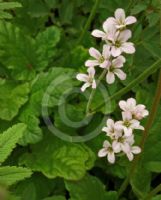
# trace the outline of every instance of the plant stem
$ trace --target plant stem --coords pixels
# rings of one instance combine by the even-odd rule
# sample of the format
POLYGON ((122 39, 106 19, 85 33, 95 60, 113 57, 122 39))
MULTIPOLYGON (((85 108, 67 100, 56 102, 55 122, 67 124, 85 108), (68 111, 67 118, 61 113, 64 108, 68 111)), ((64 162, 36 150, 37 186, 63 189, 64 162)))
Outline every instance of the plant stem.
POLYGON ((77 44, 80 44, 81 43, 83 39, 85 34, 89 28, 92 21, 95 15, 100 2, 100 0, 95 0, 95 4, 94 4, 89 16, 84 27, 78 40, 77 44))
MULTIPOLYGON (((90 108, 94 95, 96 91, 96 88, 95 90, 93 89, 91 93, 87 104, 86 111, 86 113, 87 117, 90 113, 90 108)), ((107 71, 106 67, 102 72, 98 79, 97 84, 97 88, 100 82, 103 78, 107 72, 107 71)))
POLYGON ((151 198, 159 192, 161 191, 161 184, 157 185, 159 186, 155 186, 157 187, 153 189, 144 199, 145 200, 151 200, 151 198))
MULTIPOLYGON (((161 97, 161 70, 160 70, 158 82, 156 91, 155 96, 153 101, 152 106, 148 120, 144 130, 142 139, 140 145, 140 146, 142 150, 143 153, 145 143, 148 136, 149 131, 152 125, 156 115, 158 106, 159 106, 160 101, 161 97)), ((136 156, 131 166, 131 168, 128 176, 124 181, 121 186, 119 192, 118 190, 119 197, 124 192, 127 187, 131 177, 132 177, 133 174, 136 168, 138 162, 140 158, 141 154, 137 155, 139 156, 136 156)))
POLYGON ((157 69, 161 67, 160 64, 161 66, 161 59, 158 59, 156 62, 149 67, 141 74, 135 79, 131 82, 125 87, 119 91, 114 94, 110 97, 104 102, 97 107, 91 112, 94 113, 102 107, 108 102, 121 96, 127 93, 128 92, 134 87, 140 83, 150 75, 156 71, 157 69))

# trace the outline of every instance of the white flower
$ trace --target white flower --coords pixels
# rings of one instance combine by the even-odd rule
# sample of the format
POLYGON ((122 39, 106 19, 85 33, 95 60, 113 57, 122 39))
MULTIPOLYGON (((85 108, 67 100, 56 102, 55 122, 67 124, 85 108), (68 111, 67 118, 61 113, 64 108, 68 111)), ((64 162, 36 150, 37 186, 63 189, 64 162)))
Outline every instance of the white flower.
POLYGON ((108 72, 106 76, 106 79, 107 83, 111 84, 114 83, 115 79, 115 75, 122 80, 125 80, 126 78, 126 74, 119 68, 122 68, 124 63, 125 63, 126 60, 125 59, 123 56, 121 56, 117 57, 118 58, 112 60, 111 66, 108 68, 108 72))
POLYGON ((144 130, 144 127, 139 124, 141 123, 137 120, 132 118, 132 113, 130 112, 122 112, 122 115, 123 121, 117 121, 116 123, 117 125, 121 130, 122 128, 125 134, 125 136, 131 136, 133 132, 134 129, 137 129, 144 130))
POLYGON ((119 33, 119 32, 112 23, 107 23, 106 20, 103 24, 103 30, 105 31, 101 31, 97 29, 93 30, 91 34, 92 34, 92 36, 99 38, 100 38, 105 41, 107 41, 109 37, 111 38, 116 32, 116 30, 118 35, 119 33))
POLYGON ((140 120, 145 117, 149 115, 149 113, 145 106, 141 104, 136 105, 136 100, 133 98, 128 98, 130 99, 126 99, 128 100, 126 101, 121 100, 119 103, 120 108, 125 112, 131 112, 134 118, 138 120, 140 120))
POLYGON ((100 157, 104 157, 107 156, 108 161, 113 164, 115 161, 115 153, 112 146, 109 142, 110 141, 105 140, 103 144, 103 148, 98 152, 98 156, 100 157))
POLYGON ((132 35, 132 34, 130 30, 125 30, 123 31, 118 34, 118 33, 116 30, 114 34, 110 35, 108 35, 108 39, 107 44, 111 46, 111 52, 112 56, 116 57, 120 55, 122 53, 133 54, 135 52, 135 48, 133 43, 131 42, 127 42, 129 38, 130 39, 132 35))
POLYGON ((134 157, 133 153, 134 154, 139 154, 141 152, 141 148, 137 146, 131 146, 129 151, 127 153, 126 151, 127 158, 128 156, 129 161, 132 161, 134 157))
POLYGON ((102 131, 106 132, 106 135, 110 137, 112 139, 113 139, 117 138, 121 136, 122 132, 121 130, 117 128, 117 126, 113 120, 112 119, 108 119, 106 123, 106 127, 103 127, 102 131))
POLYGON ((93 67, 89 67, 91 68, 88 68, 87 73, 88 71, 88 76, 87 74, 83 74, 81 73, 76 76, 77 79, 84 82, 86 83, 81 87, 82 92, 84 92, 88 86, 89 87, 91 86, 94 90, 96 87, 96 82, 94 78, 95 73, 95 69, 93 67))
POLYGON ((96 49, 92 47, 92 48, 89 49, 89 53, 93 58, 94 56, 95 60, 87 60, 85 63, 86 66, 89 67, 100 66, 101 68, 105 68, 109 66, 110 64, 109 57, 110 59, 110 47, 107 45, 103 45, 103 49, 102 54, 96 49))
POLYGON ((126 17, 125 15, 125 11, 123 9, 119 8, 115 11, 115 19, 114 17, 110 17, 105 21, 108 22, 110 25, 111 23, 114 24, 117 29, 122 29, 127 27, 125 26, 135 23, 137 21, 135 17, 134 16, 130 16, 126 17))
POLYGON ((120 137, 113 141, 113 147, 114 151, 118 153, 122 151, 125 153, 128 153, 130 151, 131 147, 131 146, 134 142, 134 137, 133 135, 129 136, 124 135, 120 136, 120 137))

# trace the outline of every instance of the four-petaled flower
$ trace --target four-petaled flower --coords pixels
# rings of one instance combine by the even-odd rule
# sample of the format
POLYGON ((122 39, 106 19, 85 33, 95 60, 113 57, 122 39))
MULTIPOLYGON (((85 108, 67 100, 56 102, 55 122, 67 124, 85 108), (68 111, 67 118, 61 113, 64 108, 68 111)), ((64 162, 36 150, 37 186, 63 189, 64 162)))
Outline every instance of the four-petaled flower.
POLYGON ((84 92, 88 86, 89 87, 91 86, 94 90, 96 87, 96 82, 94 78, 95 73, 95 69, 93 67, 89 67, 91 68, 88 68, 87 73, 88 71, 88 75, 86 74, 82 74, 84 73, 77 74, 76 78, 81 81, 85 82, 85 83, 81 88, 82 92, 84 92))
POLYGON ((89 67, 100 66, 101 68, 105 68, 109 66, 110 64, 110 47, 107 45, 103 45, 103 49, 102 54, 96 49, 92 47, 92 48, 89 49, 89 53, 93 58, 94 56, 95 60, 88 60, 85 62, 85 66, 89 67))
POLYGON ((143 104, 140 104, 136 105, 136 100, 133 98, 128 98, 130 99, 126 99, 128 100, 126 101, 121 100, 119 103, 120 108, 125 112, 131 112, 134 118, 138 120, 140 120, 149 115, 148 109, 147 111, 146 108, 143 104))
POLYGON ((115 80, 115 75, 122 80, 125 80, 126 78, 126 74, 119 68, 122 68, 124 63, 125 63, 126 60, 125 59, 123 56, 121 56, 117 57, 118 58, 112 60, 110 67, 108 68, 108 72, 106 76, 106 80, 108 84, 112 84, 115 80))
POLYGON ((101 157, 105 157, 106 155, 108 160, 112 165, 115 161, 115 153, 113 147, 109 142, 110 141, 105 140, 103 144, 103 148, 98 152, 98 156, 101 157))
POLYGON ((109 17, 106 21, 107 23, 115 25, 116 28, 119 29, 123 29, 127 27, 125 26, 132 24, 136 22, 137 20, 134 16, 130 16, 126 17, 125 15, 125 11, 123 9, 119 8, 115 11, 115 18, 113 17, 109 17))

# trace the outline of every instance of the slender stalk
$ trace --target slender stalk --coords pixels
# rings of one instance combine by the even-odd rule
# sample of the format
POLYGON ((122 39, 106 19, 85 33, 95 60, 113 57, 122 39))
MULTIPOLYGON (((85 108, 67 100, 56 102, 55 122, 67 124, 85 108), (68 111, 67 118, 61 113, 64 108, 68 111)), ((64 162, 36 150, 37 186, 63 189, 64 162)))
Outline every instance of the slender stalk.
POLYGON ((134 87, 140 83, 150 75, 156 71, 157 69, 161 67, 161 59, 158 59, 156 62, 149 67, 141 74, 135 79, 131 82, 125 87, 119 91, 117 92, 106 100, 106 101, 101 104, 92 111, 92 113, 94 113, 102 107, 108 102, 119 97, 120 97, 128 92, 134 87))
MULTIPOLYGON (((90 108, 94 95, 96 91, 96 90, 93 89, 91 93, 87 104, 86 111, 86 112, 87 117, 90 113, 90 108)), ((107 71, 106 67, 102 72, 98 79, 97 84, 97 88, 100 82, 103 78, 107 72, 107 71)))
POLYGON ((94 4, 89 16, 85 25, 78 40, 77 44, 80 44, 81 43, 83 39, 85 34, 89 28, 92 21, 95 15, 100 2, 100 0, 95 0, 95 4, 94 4))
POLYGON ((153 189, 144 199, 145 200, 151 200, 151 198, 159 192, 161 191, 161 184, 157 185, 159 186, 155 186, 157 187, 153 189))
MULTIPOLYGON (((152 125, 156 115, 158 106, 159 106, 160 101, 161 97, 161 70, 160 70, 158 82, 156 91, 155 96, 153 101, 152 106, 148 120, 144 130, 142 139, 140 145, 140 146, 142 150, 143 153, 145 143, 148 136, 149 131, 152 125)), ((138 162, 140 158, 141 154, 137 155, 139 156, 136 156, 131 166, 131 168, 129 174, 122 184, 119 191, 118 190, 119 197, 124 192, 127 187, 129 183, 130 178, 132 177, 136 168, 138 162)))

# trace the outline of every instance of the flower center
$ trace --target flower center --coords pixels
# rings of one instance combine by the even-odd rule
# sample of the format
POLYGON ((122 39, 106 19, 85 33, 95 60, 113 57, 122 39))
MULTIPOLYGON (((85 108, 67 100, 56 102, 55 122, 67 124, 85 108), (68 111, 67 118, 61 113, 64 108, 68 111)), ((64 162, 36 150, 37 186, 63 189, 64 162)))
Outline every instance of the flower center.
POLYGON ((115 68, 112 64, 109 69, 110 72, 114 72, 115 68))
POLYGON ((115 44, 116 47, 120 47, 121 46, 121 42, 120 41, 116 41, 115 44))
POLYGON ((99 63, 103 63, 105 60, 103 56, 102 55, 99 59, 99 63))
POLYGON ((128 127, 126 128, 130 127, 131 123, 128 121, 124 121, 124 126, 128 127))
POLYGON ((123 143, 124 143, 125 139, 123 137, 119 137, 121 138, 118 138, 118 142, 123 143))

